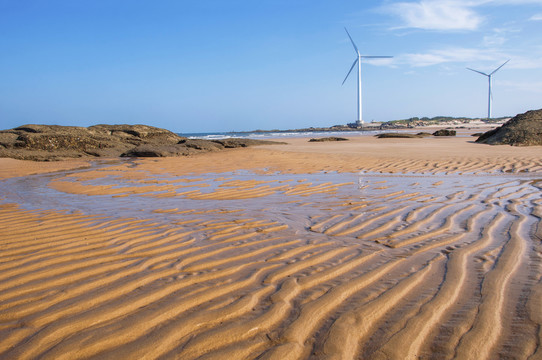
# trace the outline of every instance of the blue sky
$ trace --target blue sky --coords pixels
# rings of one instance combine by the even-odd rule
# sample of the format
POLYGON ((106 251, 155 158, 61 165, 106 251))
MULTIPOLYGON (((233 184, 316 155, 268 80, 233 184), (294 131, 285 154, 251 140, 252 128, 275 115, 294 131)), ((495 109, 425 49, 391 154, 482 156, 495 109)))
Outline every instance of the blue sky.
POLYGON ((452 116, 484 117, 487 112, 487 78, 465 69, 469 67, 489 73, 505 61, 511 59, 493 78, 493 116, 507 116, 542 107, 542 0, 419 0, 415 1, 221 0, 0 0, 0 128, 5 129, 32 123, 86 126, 103 123, 148 124, 179 132, 236 131, 262 129, 286 129, 344 124, 356 120, 356 86, 355 75, 340 85, 356 56, 344 30, 346 26, 363 55, 394 55, 393 59, 366 61, 363 65, 363 117, 366 122, 441 115, 452 116))

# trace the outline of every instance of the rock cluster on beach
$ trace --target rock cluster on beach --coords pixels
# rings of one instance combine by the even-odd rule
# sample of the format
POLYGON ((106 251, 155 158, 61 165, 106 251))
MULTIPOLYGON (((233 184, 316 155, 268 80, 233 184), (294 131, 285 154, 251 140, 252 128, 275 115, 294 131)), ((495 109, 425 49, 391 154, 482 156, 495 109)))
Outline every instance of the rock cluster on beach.
POLYGON ((348 139, 347 138, 337 137, 326 137, 322 138, 312 138, 308 141, 311 142, 326 142, 343 141, 348 141, 348 139))
POLYGON ((275 142, 246 139, 200 140, 187 139, 167 130, 145 125, 98 125, 87 127, 48 125, 25 125, 13 129, 0 131, 0 157, 6 157, 27 160, 38 160, 42 161, 84 157, 112 157, 127 156, 150 157, 179 156, 190 155, 202 152, 215 151, 227 148, 244 147, 275 142))
POLYGON ((430 136, 434 136, 438 137, 445 136, 456 136, 456 131, 447 129, 441 129, 436 131, 431 134, 426 132, 422 132, 414 134, 412 133, 399 132, 393 133, 384 133, 375 135, 378 138, 422 138, 430 136))
POLYGON ((375 137, 380 138, 422 138, 427 137, 432 135, 430 134, 425 132, 421 132, 416 134, 412 133, 400 132, 393 132, 389 133, 383 133, 375 135, 375 137))
POLYGON ((455 130, 445 129, 441 129, 436 131, 431 135, 436 136, 456 136, 456 132, 455 130))
POLYGON ((504 144, 518 146, 531 146, 542 145, 542 109, 525 112, 517 115, 501 126, 493 130, 491 130, 481 135, 475 142, 493 145, 502 145, 504 144))

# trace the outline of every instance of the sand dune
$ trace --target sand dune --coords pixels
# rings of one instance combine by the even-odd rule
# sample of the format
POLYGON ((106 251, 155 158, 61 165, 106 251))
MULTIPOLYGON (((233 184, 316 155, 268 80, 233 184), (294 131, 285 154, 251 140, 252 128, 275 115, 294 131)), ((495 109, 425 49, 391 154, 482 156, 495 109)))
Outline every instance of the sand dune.
POLYGON ((5 180, 0 185, 0 359, 122 359, 173 358, 182 359, 407 359, 428 358, 489 359, 501 358, 536 359, 542 356, 541 344, 542 247, 541 148, 496 148, 497 156, 489 157, 492 147, 477 145, 474 154, 467 139, 422 139, 428 143, 409 144, 413 139, 347 144, 308 144, 294 139, 290 145, 213 154, 190 158, 129 161, 52 174, 5 180), (367 151, 380 150, 373 158, 367 151))

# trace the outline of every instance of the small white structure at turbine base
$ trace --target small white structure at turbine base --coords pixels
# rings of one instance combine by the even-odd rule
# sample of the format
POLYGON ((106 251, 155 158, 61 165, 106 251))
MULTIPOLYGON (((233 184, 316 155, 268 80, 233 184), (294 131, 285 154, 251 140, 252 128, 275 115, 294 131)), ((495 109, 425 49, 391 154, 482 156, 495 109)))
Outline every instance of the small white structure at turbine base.
POLYGON ((483 72, 476 70, 467 67, 467 69, 485 76, 488 77, 488 113, 487 120, 491 120, 491 110, 492 90, 492 83, 491 85, 492 75, 495 73, 507 63, 511 60, 509 59, 493 71, 491 73, 487 74, 483 72))
POLYGON ((357 125, 363 125, 362 110, 362 92, 361 69, 361 63, 362 59, 373 58, 393 58, 393 56, 373 56, 361 55, 357 47, 349 33, 345 27, 345 30, 353 46, 357 56, 355 60, 345 78, 342 83, 343 85, 357 63, 358 69, 357 94, 357 125))

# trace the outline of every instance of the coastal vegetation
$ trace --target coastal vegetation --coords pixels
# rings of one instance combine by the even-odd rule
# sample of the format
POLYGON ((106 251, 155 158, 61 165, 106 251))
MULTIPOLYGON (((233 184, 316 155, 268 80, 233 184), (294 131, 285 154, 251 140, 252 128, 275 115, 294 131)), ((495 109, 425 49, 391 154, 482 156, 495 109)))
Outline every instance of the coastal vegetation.
POLYGON ((458 117, 440 116, 430 117, 413 117, 406 119, 387 121, 389 122, 383 122, 382 125, 387 126, 424 126, 439 125, 460 124, 464 124, 468 125, 472 122, 483 122, 489 124, 499 124, 511 118, 509 117, 503 117, 488 119, 478 118, 458 117))

